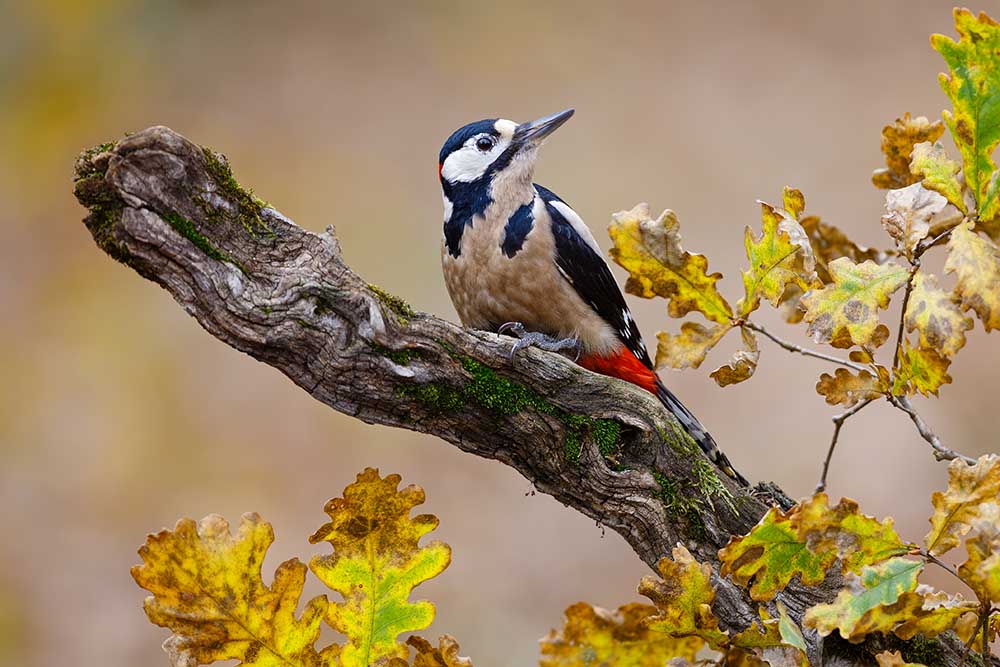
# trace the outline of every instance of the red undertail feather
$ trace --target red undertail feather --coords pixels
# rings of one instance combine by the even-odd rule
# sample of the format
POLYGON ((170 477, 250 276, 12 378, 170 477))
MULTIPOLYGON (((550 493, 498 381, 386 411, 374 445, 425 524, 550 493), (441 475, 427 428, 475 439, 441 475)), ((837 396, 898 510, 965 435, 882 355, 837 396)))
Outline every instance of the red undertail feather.
POLYGON ((652 393, 657 395, 657 377, 653 371, 648 368, 630 351, 624 345, 606 356, 594 355, 584 355, 577 361, 580 365, 594 372, 622 379, 641 387, 652 393))

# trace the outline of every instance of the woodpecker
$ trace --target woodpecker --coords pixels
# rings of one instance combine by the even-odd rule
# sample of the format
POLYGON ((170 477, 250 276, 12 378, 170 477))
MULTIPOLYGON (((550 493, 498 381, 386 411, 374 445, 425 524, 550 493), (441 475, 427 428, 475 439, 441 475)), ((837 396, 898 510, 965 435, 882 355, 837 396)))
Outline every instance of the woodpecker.
POLYGON ((573 108, 523 124, 503 119, 487 119, 467 124, 450 135, 439 154, 439 177, 443 193, 444 219, 441 256, 446 286, 462 323, 467 327, 511 334, 518 338, 511 355, 529 345, 552 351, 575 350, 577 363, 592 371, 626 380, 656 395, 717 466, 744 486, 749 483, 736 471, 700 422, 658 378, 635 321, 591 231, 577 213, 555 193, 533 182, 535 162, 542 142, 574 114, 573 108))

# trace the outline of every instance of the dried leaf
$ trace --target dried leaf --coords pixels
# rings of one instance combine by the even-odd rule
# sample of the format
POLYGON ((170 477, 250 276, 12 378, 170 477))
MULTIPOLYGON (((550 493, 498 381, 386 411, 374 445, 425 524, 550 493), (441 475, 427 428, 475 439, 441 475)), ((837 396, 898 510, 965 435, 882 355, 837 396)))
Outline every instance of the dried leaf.
POLYGON ((703 255, 689 253, 682 248, 678 221, 673 211, 666 210, 655 220, 650 218, 648 204, 639 204, 630 211, 624 211, 614 214, 609 233, 613 243, 610 253, 613 259, 630 273, 625 289, 630 293, 645 298, 660 296, 669 300, 668 313, 673 317, 679 318, 693 311, 699 311, 710 320, 722 324, 728 323, 732 317, 732 309, 716 288, 715 283, 723 276, 719 273, 707 273, 708 260, 703 255))
POLYGON ((760 621, 730 638, 731 646, 753 653, 759 659, 771 665, 807 667, 809 663, 806 657, 806 645, 800 629, 790 617, 784 605, 780 601, 777 605, 779 612, 779 618, 772 618, 764 608, 759 609, 760 621))
POLYGON ((908 112, 901 118, 897 118, 893 125, 886 125, 882 131, 881 149, 885 157, 887 168, 878 169, 872 175, 872 181, 875 186, 882 189, 895 189, 910 185, 918 181, 910 171, 910 157, 916 143, 936 141, 944 133, 944 127, 941 121, 930 122, 924 115, 912 119, 908 112))
POLYGON ((711 583, 711 567, 707 564, 699 564, 685 547, 679 545, 673 549, 673 560, 664 557, 657 565, 662 577, 646 576, 640 581, 638 592, 651 600, 657 608, 657 614, 645 621, 651 631, 665 633, 673 637, 699 637, 715 648, 725 647, 729 639, 728 634, 720 629, 711 608, 716 594, 711 583))
POLYGON ((823 581, 829 568, 837 558, 836 550, 816 553, 808 549, 805 539, 800 539, 790 520, 790 515, 772 507, 751 531, 744 537, 732 537, 729 542, 719 553, 722 576, 728 576, 736 583, 744 587, 753 581, 750 591, 751 600, 762 601, 773 599, 779 590, 783 589, 796 574, 800 575, 803 584, 809 586, 818 584, 823 581))
POLYGON ((981 220, 990 221, 1000 209, 1000 185, 995 177, 996 166, 992 156, 1000 140, 1000 59, 996 55, 1000 50, 1000 25, 983 12, 977 17, 968 10, 955 8, 954 14, 956 29, 960 37, 958 42, 944 35, 932 35, 931 44, 943 57, 951 72, 939 76, 942 88, 952 102, 953 113, 946 111, 942 114, 951 134, 963 157, 965 181, 974 195, 981 220))
POLYGON ((821 221, 819 217, 809 216, 801 220, 801 224, 810 241, 816 261, 817 275, 823 284, 831 284, 833 280, 827 268, 830 262, 841 257, 846 257, 855 263, 859 263, 870 260, 880 264, 884 263, 889 256, 885 253, 876 249, 860 246, 849 239, 845 233, 835 226, 821 221))
POLYGON ((822 373, 815 387, 818 394, 824 396, 827 403, 833 405, 842 405, 849 407, 854 405, 861 401, 876 398, 882 394, 886 388, 877 377, 866 370, 859 371, 856 375, 845 368, 837 368, 832 376, 827 373, 822 373))
POLYGON ((808 333, 820 342, 827 342, 837 348, 847 348, 853 345, 878 347, 888 338, 888 328, 878 322, 878 309, 887 307, 892 294, 907 281, 909 274, 907 270, 893 263, 879 265, 869 260, 857 265, 847 258, 838 258, 828 265, 833 283, 821 289, 811 291, 802 298, 802 303, 806 308, 805 320, 809 323, 808 333))
POLYGON ((656 607, 639 603, 632 603, 619 607, 617 611, 609 611, 580 601, 565 610, 566 624, 561 631, 553 630, 541 640, 541 652, 540 667, 592 667, 596 665, 614 665, 624 667, 660 667, 673 658, 681 658, 693 662, 704 643, 699 637, 693 636, 678 638, 651 629, 643 623, 657 613, 656 607))
POLYGON ((380 660, 408 657, 408 648, 396 640, 399 634, 426 628, 434 618, 434 606, 428 601, 408 602, 414 587, 442 572, 450 563, 450 547, 436 540, 421 548, 418 540, 438 526, 438 519, 432 515, 409 516, 412 509, 425 501, 423 489, 412 485, 398 491, 400 478, 397 474, 380 478, 377 470, 368 468, 344 491, 343 497, 330 500, 324 509, 331 519, 310 537, 311 543, 328 542, 333 548, 334 554, 314 557, 310 563, 311 570, 327 586, 343 595, 345 602, 329 604, 326 619, 333 628, 348 637, 340 656, 340 667, 366 667, 380 660))
POLYGON ((972 309, 980 319, 987 331, 1000 327, 1000 248, 993 242, 977 234, 973 229, 970 220, 959 225, 953 230, 948 245, 948 256, 944 268, 946 272, 955 273, 957 280, 955 294, 959 299, 964 310, 972 309))
POLYGON ((961 537, 969 531, 973 521, 980 519, 980 510, 984 504, 996 503, 1000 494, 1000 458, 996 455, 984 455, 972 466, 957 459, 948 464, 949 478, 947 491, 934 493, 931 498, 935 511, 930 520, 932 527, 925 539, 928 552, 938 556, 959 545, 961 537))
POLYGON ((942 211, 948 203, 946 199, 935 191, 924 188, 921 184, 916 183, 907 187, 887 192, 885 205, 888 212, 881 219, 883 227, 906 257, 911 257, 919 242, 927 236, 931 226, 931 218, 942 211))
POLYGON ((913 348, 908 341, 904 340, 900 349, 898 364, 893 382, 892 393, 897 396, 906 394, 911 395, 918 391, 925 396, 936 395, 942 385, 951 383, 951 376, 946 372, 951 362, 948 358, 941 356, 935 349, 913 348))
MULTIPOLYGON (((809 239, 794 214, 760 201, 762 209, 762 229, 760 237, 756 238, 751 228, 747 227, 745 233, 745 246, 750 268, 743 272, 745 295, 738 307, 742 318, 757 308, 762 297, 778 307, 789 285, 794 285, 805 291, 818 284, 815 269, 815 261, 809 239)), ((804 200, 799 192, 786 190, 785 198, 792 207, 804 206, 804 200)))
POLYGON ((151 622, 171 629, 174 633, 165 646, 177 665, 207 664, 219 660, 239 660, 241 665, 316 667, 335 664, 336 646, 319 653, 314 649, 328 604, 325 596, 318 596, 308 601, 300 618, 295 617, 306 574, 306 566, 296 559, 287 560, 277 568, 272 586, 265 585, 261 576, 261 566, 267 550, 274 538, 272 527, 255 513, 242 516, 237 536, 231 535, 229 524, 219 515, 210 515, 197 524, 191 519, 180 519, 173 531, 164 530, 149 537, 139 551, 143 564, 132 568, 132 575, 139 585, 153 593, 143 605, 151 622))
POLYGON ((816 605, 808 610, 804 617, 804 626, 816 629, 820 635, 825 636, 838 629, 841 636, 850 641, 861 641, 867 633, 874 631, 886 631, 895 626, 895 622, 886 627, 884 610, 897 602, 902 594, 916 590, 918 576, 923 567, 923 562, 902 558, 894 558, 877 565, 863 567, 860 579, 855 576, 848 588, 843 589, 832 603, 816 605))
POLYGON ((959 574, 981 600, 1000 603, 1000 505, 991 502, 981 505, 977 517, 971 520, 971 533, 965 542, 969 557, 958 569, 959 574))
POLYGON ((924 187, 937 192, 964 214, 968 212, 964 197, 963 187, 958 177, 961 166, 949 157, 944 147, 939 143, 932 143, 927 142, 914 145, 910 167, 911 171, 921 182, 924 187))
POLYGON ((742 382, 750 378, 756 370, 760 354, 756 338, 751 330, 746 327, 741 327, 741 334, 744 347, 736 352, 728 364, 722 366, 713 371, 710 375, 717 383, 721 387, 742 382))
POLYGON ((905 316, 906 330, 910 332, 916 331, 919 335, 918 348, 937 350, 944 357, 952 357, 963 347, 966 341, 965 332, 973 328, 973 320, 965 315, 954 301, 951 295, 940 288, 936 276, 918 271, 913 277, 913 287, 905 316))
POLYGON ((791 515, 791 526, 796 533, 798 541, 804 541, 810 550, 818 554, 832 551, 840 560, 844 572, 861 573, 863 567, 877 564, 890 558, 908 553, 915 546, 903 542, 895 531, 891 517, 881 522, 870 516, 861 513, 856 501, 843 497, 835 507, 829 507, 827 494, 819 493, 797 505, 791 515))
MULTIPOLYGON (((416 653, 412 663, 412 667, 473 667, 472 661, 468 658, 459 656, 460 647, 456 640, 448 635, 442 635, 439 639, 439 645, 436 649, 430 642, 418 636, 410 636, 406 643, 415 649, 416 653)), ((388 663, 387 667, 392 667, 408 665, 405 661, 395 658, 388 663)))
POLYGON ((875 656, 878 662, 878 667, 926 667, 921 663, 909 663, 904 660, 898 650, 896 651, 883 651, 875 656))
POLYGON ((672 335, 667 332, 661 332, 657 334, 658 342, 656 356, 656 368, 672 368, 676 369, 691 368, 698 368, 704 360, 707 354, 725 335, 732 328, 731 324, 715 324, 707 328, 699 323, 686 322, 681 325, 680 334, 672 335))

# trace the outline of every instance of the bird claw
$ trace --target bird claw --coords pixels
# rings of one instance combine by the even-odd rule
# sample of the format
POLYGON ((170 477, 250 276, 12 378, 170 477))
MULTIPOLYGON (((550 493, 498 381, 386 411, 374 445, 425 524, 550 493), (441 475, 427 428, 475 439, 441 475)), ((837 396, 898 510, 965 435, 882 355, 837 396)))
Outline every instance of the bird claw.
POLYGON ((512 347, 510 353, 510 361, 513 365, 516 354, 521 350, 529 347, 533 347, 552 352, 574 351, 573 361, 577 361, 581 355, 582 349, 580 341, 575 338, 558 339, 539 332, 528 332, 521 322, 508 322, 498 327, 498 334, 510 334, 518 339, 512 347))

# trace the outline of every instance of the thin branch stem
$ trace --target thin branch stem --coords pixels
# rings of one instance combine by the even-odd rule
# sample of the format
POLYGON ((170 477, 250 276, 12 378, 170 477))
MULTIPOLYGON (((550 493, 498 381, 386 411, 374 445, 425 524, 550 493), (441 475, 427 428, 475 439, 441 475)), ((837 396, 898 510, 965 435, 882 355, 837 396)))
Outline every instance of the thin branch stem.
POLYGON ((745 320, 742 325, 765 336, 773 342, 788 351, 819 359, 850 368, 860 372, 861 371, 867 370, 863 365, 857 364, 851 361, 806 348, 782 339, 776 336, 762 326, 748 320, 745 320))
POLYGON ((815 489, 815 493, 819 493, 825 490, 828 471, 831 460, 838 441, 840 431, 845 421, 871 403, 874 399, 870 398, 864 400, 842 413, 833 417, 834 429, 831 441, 822 469, 820 479, 815 489))
POLYGON ((888 399, 893 405, 907 414, 916 427, 922 438, 933 448, 935 457, 938 461, 959 459, 971 465, 977 462, 973 458, 960 454, 945 446, 939 437, 934 433, 912 405, 906 396, 892 396, 888 399))
POLYGON ((919 556, 920 556, 929 562, 939 566, 944 569, 962 582, 962 579, 954 568, 936 557, 925 550, 919 550, 919 556))
POLYGON ((919 256, 915 256, 911 261, 911 267, 910 274, 906 283, 898 327, 894 352, 893 356, 892 367, 894 374, 898 369, 898 365, 900 352, 904 335, 904 328, 906 317, 906 313, 914 285, 914 278, 920 266, 919 256))

